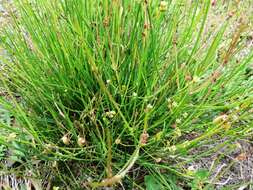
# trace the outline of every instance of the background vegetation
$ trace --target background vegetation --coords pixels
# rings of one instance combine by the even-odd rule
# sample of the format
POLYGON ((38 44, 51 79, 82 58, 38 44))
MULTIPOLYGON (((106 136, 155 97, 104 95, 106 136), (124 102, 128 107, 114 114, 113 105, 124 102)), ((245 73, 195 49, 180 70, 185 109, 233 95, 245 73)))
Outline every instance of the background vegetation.
MULTIPOLYGON (((52 188, 73 189, 85 189, 112 186, 118 189, 210 189, 215 188, 215 180, 210 180, 211 171, 192 167, 191 163, 214 154, 223 147, 228 145, 236 139, 250 138, 252 133, 252 69, 251 62, 253 53, 249 46, 252 15, 245 14, 240 7, 242 3, 235 1, 231 3, 204 0, 200 1, 177 0, 173 1, 101 0, 64 0, 60 1, 16 0, 9 10, 9 21, 2 29, 1 44, 6 51, 8 57, 2 58, 4 65, 0 75, 2 88, 1 105, 1 134, 0 138, 2 157, 1 171, 4 175, 11 174, 24 177, 38 189, 52 188), (218 19, 211 19, 216 12, 223 10, 218 19), (217 146, 208 146, 218 142, 217 146)), ((237 188, 237 184, 228 188, 237 188)), ((219 157, 214 164, 218 163, 219 157)))

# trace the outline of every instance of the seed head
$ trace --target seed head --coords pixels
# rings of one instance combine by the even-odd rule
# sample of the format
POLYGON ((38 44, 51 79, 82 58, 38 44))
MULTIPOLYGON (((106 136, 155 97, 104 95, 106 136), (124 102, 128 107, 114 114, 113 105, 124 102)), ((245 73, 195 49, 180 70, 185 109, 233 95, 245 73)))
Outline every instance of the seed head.
POLYGON ((53 190, 60 190, 60 187, 56 186, 55 187, 54 185, 53 190))
POLYGON ((50 150, 54 148, 55 147, 51 144, 46 144, 45 147, 47 150, 50 150))
POLYGON ((186 75, 185 78, 186 81, 191 81, 192 79, 191 75, 186 75))
POLYGON ((234 109, 238 111, 239 109, 240 111, 240 107, 238 106, 237 105, 234 109))
POLYGON ((163 12, 167 10, 168 8, 168 2, 164 1, 161 1, 160 4, 159 8, 161 12, 163 12))
POLYGON ((85 138, 83 137, 78 137, 77 144, 81 147, 85 146, 86 142, 85 138))
POLYGON ((201 80, 200 79, 198 76, 194 76, 192 80, 194 84, 195 83, 197 83, 201 80))
POLYGON ((117 138, 115 141, 115 144, 120 144, 121 143, 121 139, 117 138))
POLYGON ((147 112, 148 112, 153 109, 153 105, 149 104, 148 104, 145 110, 147 112))
POLYGON ((238 115, 234 114, 233 113, 232 118, 234 121, 238 121, 239 119, 238 115))
POLYGON ((169 152, 175 152, 177 149, 175 145, 173 145, 168 148, 169 152))
POLYGON ((150 104, 148 104, 147 107, 148 109, 152 109, 154 107, 150 104))
POLYGON ((176 119, 176 123, 179 124, 181 123, 181 119, 176 119))
POLYGON ((151 26, 147 23, 144 24, 144 29, 149 29, 150 27, 151 26))
POLYGON ((229 19, 230 18, 234 15, 234 12, 229 12, 228 15, 229 19))
POLYGON ((161 140, 163 133, 161 130, 160 132, 156 133, 155 138, 157 141, 161 140))
POLYGON ((8 137, 7 138, 8 143, 10 141, 12 141, 16 139, 17 135, 16 133, 10 133, 8 137))
POLYGON ((103 21, 103 23, 104 27, 108 27, 109 25, 109 18, 107 17, 105 17, 103 21))
POLYGON ((187 169, 190 171, 195 171, 196 169, 197 168, 193 165, 189 166, 187 169))
POLYGON ((61 139, 62 141, 65 145, 69 145, 70 143, 70 137, 69 139, 68 135, 64 135, 61 139))
POLYGON ((222 126, 225 130, 229 130, 231 127, 231 123, 229 122, 224 122, 226 123, 222 124, 222 126))
POLYGON ((167 102, 170 103, 173 101, 169 98, 167 98, 167 102))
POLYGON ((159 163, 163 160, 160 158, 156 158, 155 161, 157 163, 159 163))
POLYGON ((106 112, 106 116, 110 117, 108 118, 113 118, 116 114, 117 113, 113 110, 111 111, 106 112))
POLYGON ((172 106, 175 107, 179 106, 178 105, 177 102, 173 101, 175 102, 172 102, 172 106))
POLYGON ((184 114, 183 112, 183 117, 186 118, 188 117, 188 113, 186 111, 184 114))
POLYGON ((214 117, 213 123, 215 124, 219 124, 224 122, 227 121, 228 117, 228 115, 224 114, 219 116, 218 115, 215 119, 214 117))
POLYGON ((176 123, 175 123, 170 126, 174 129, 176 129, 177 125, 176 123))
POLYGON ((180 129, 178 128, 176 128, 175 133, 175 134, 177 137, 181 137, 182 135, 182 133, 180 129))
POLYGON ((135 97, 137 97, 139 95, 135 92, 133 92, 132 96, 135 97))
POLYGON ((149 137, 149 134, 145 131, 141 134, 140 138, 140 142, 142 145, 146 145, 149 137))
POLYGON ((57 161, 53 161, 52 166, 53 168, 57 168, 58 164, 57 161))

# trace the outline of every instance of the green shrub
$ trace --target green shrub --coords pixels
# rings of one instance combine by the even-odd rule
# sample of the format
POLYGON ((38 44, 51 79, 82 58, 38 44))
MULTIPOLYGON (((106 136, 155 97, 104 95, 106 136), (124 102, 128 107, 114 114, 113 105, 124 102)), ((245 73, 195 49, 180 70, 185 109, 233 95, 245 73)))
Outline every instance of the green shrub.
MULTIPOLYGON (((176 176, 190 178, 182 166, 187 161, 181 161, 181 157, 196 159, 201 155, 188 156, 189 150, 211 142, 213 136, 231 138, 244 136, 251 132, 250 108, 252 101, 252 82, 245 75, 245 70, 252 57, 252 51, 237 62, 234 57, 242 43, 239 38, 249 26, 242 19, 235 32, 227 39, 224 34, 230 22, 227 18, 212 33, 207 33, 206 22, 211 4, 209 0, 198 1, 177 0, 173 1, 111 0, 63 0, 59 1, 43 0, 17 0, 12 15, 12 21, 4 30, 1 41, 10 59, 5 66, 6 73, 0 75, 7 93, 2 99, 4 106, 15 120, 11 125, 1 124, 5 131, 18 134, 14 139, 21 147, 23 165, 29 168, 35 167, 33 160, 39 161, 41 167, 57 171, 61 180, 65 181, 67 186, 71 186, 68 181, 74 180, 74 186, 96 187, 116 184, 122 181, 131 188, 131 183, 135 186, 142 185, 144 180, 136 180, 149 171, 155 175, 164 170, 176 176)), ((16 148, 8 144, 8 137, 2 136, 0 142, 12 148, 16 148)))

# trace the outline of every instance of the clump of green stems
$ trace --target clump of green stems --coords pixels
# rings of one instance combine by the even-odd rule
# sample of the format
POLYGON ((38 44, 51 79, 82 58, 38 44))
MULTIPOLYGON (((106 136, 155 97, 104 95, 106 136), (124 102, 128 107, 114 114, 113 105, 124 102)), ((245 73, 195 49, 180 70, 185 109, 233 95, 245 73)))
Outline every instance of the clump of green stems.
MULTIPOLYGON (((50 163, 71 161, 82 164, 82 172, 92 177, 92 182, 83 181, 93 188, 118 184, 136 167, 145 168, 152 173, 161 169, 189 178, 181 167, 185 161, 180 160, 175 165, 174 159, 183 156, 187 157, 187 151, 204 143, 211 142, 211 137, 215 135, 230 137, 242 136, 250 133, 250 108, 252 101, 252 82, 245 83, 245 69, 253 56, 251 52, 236 63, 234 56, 240 43, 240 35, 247 30, 248 24, 242 20, 238 24, 238 28, 228 41, 223 42, 226 29, 230 22, 228 18, 209 35, 205 34, 206 21, 211 4, 209 0, 201 1, 175 0, 164 1, 152 0, 63 0, 59 1, 43 0, 16 0, 11 23, 3 29, 4 33, 1 38, 1 43, 8 53, 9 59, 5 61, 6 73, 0 75, 6 93, 1 102, 16 120, 9 125, 1 124, 3 130, 16 135, 14 140, 22 145, 26 160, 34 159, 50 163), (223 54, 217 57, 218 51, 223 46, 223 54), (194 133, 198 135, 190 140, 187 136, 194 133)), ((0 143, 13 147, 5 137, 0 137, 0 143)))

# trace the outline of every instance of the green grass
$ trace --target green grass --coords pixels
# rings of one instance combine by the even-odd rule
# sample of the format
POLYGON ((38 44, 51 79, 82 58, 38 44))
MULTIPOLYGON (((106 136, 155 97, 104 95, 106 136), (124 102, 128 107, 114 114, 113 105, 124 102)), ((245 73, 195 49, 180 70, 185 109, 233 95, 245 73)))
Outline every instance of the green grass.
MULTIPOLYGON (((8 53, 10 60, 5 60, 6 71, 0 75, 6 93, 1 102, 14 121, 8 124, 2 122, 1 127, 6 135, 0 136, 0 143, 15 151, 14 157, 20 164, 18 168, 14 168, 11 172, 25 175, 25 170, 29 169, 36 178, 42 178, 43 184, 51 183, 66 189, 74 189, 112 185, 123 185, 126 189, 145 188, 145 177, 147 186, 158 185, 162 189, 178 189, 177 180, 184 181, 180 186, 187 186, 189 180, 196 178, 191 185, 193 189, 201 183, 208 183, 205 172, 189 173, 185 168, 185 164, 212 153, 216 149, 207 151, 199 155, 191 155, 190 150, 215 141, 215 137, 231 139, 249 136, 252 132, 252 121, 250 110, 252 111, 252 81, 245 73, 253 55, 252 51, 238 60, 234 58, 244 46, 244 39, 239 37, 249 32, 250 24, 243 18, 237 24, 237 29, 225 38, 224 34, 231 23, 230 19, 225 19, 212 33, 206 32, 207 19, 211 4, 209 0, 200 1, 175 0, 163 2, 158 1, 116 0, 65 0, 59 1, 41 0, 16 0, 11 22, 4 28, 1 43, 8 53), (11 144, 7 134, 12 134, 11 144), (46 178, 44 171, 50 172, 46 178)), ((228 144, 229 140, 222 144, 228 144)))

